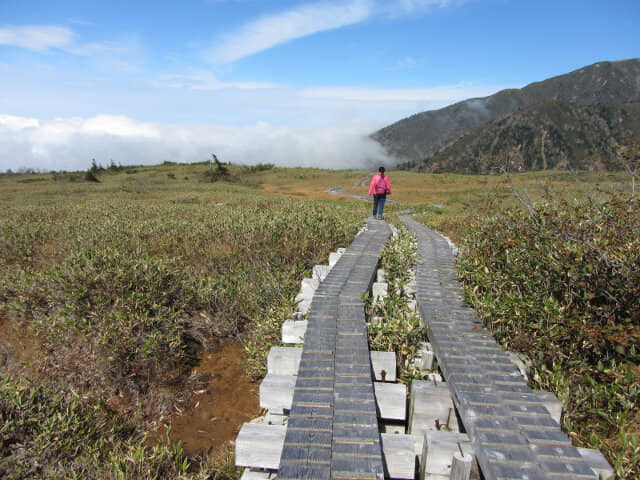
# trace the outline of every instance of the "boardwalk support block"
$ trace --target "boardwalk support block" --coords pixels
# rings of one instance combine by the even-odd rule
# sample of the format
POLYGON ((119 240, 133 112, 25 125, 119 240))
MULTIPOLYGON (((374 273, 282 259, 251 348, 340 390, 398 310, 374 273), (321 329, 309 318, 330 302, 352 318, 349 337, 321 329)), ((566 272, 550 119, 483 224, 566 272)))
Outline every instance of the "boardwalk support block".
POLYGON ((416 468, 415 442, 413 437, 409 435, 385 434, 381 434, 383 454, 384 459, 389 478, 401 480, 415 480, 416 468))
POLYGON ((267 374, 261 383, 259 388, 260 408, 279 410, 287 410, 291 409, 294 389, 297 377, 293 375, 285 375, 267 374))
POLYGON ((282 330, 282 342, 292 344, 303 344, 304 338, 308 323, 306 320, 287 320, 283 323, 282 330))
POLYGON ((406 421, 406 385, 393 383, 375 382, 374 384, 375 396, 380 418, 388 420, 395 420, 406 421))
POLYGON ((269 374, 282 375, 296 375, 299 367, 302 352, 302 348, 290 347, 272 347, 269 352, 267 358, 267 370, 269 374))
POLYGON ((395 352, 389 352, 371 351, 370 355, 372 367, 376 381, 396 382, 396 357, 395 352), (383 377, 383 373, 384 371, 384 380, 383 377))
POLYGON ((235 465, 239 467, 247 467, 278 470, 286 431, 286 426, 267 425, 244 423, 236 439, 235 452, 235 465))

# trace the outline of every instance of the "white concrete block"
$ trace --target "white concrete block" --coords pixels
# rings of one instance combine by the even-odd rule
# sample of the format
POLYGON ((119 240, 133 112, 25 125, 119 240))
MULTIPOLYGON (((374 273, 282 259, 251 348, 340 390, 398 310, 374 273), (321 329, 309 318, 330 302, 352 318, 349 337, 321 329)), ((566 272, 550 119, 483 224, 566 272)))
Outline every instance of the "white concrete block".
POLYGON ((327 265, 317 265, 313 267, 312 272, 312 278, 317 279, 321 282, 325 279, 329 272, 331 268, 327 265))
POLYGON ((588 464, 598 476, 600 480, 607 480, 611 478, 615 475, 615 471, 604 456, 599 450, 583 448, 577 448, 578 451, 588 464))
POLYGON ((308 312, 311 304, 311 300, 302 300, 304 301, 300 301, 297 305, 296 310, 304 315, 306 315, 308 312))
POLYGON ((412 299, 407 301, 407 306, 410 312, 413 313, 417 312, 417 301, 412 299))
POLYGON ((284 409, 289 410, 291 407, 295 384, 298 377, 291 375, 281 375, 267 374, 261 383, 259 389, 260 407, 268 409, 284 409))
POLYGON ((342 253, 341 253, 333 252, 329 254, 329 267, 332 267, 338 262, 342 255, 342 253))
POLYGON ((450 480, 469 480, 471 472, 473 461, 473 457, 466 455, 463 456, 460 452, 455 452, 452 458, 450 480))
POLYGON ((417 284, 415 279, 411 280, 404 285, 404 293, 409 297, 410 297, 414 296, 417 292, 417 284))
POLYGON ((304 320, 297 321, 295 320, 287 320, 283 323, 282 330, 282 343, 298 344, 302 344, 304 341, 304 337, 307 327, 308 321, 304 320))
POLYGON ((397 420, 406 421, 406 386, 402 384, 379 382, 374 382, 374 390, 380 418, 390 420, 397 420))
POLYGON ((428 382, 439 384, 444 382, 443 378, 440 374, 433 372, 429 372, 431 373, 423 374, 423 380, 426 381, 430 381, 428 382))
POLYGON ((383 432, 387 434, 402 435, 406 434, 406 428, 404 424, 400 424, 393 422, 395 423, 384 423, 382 424, 383 428, 383 432))
POLYGON ((294 300, 295 304, 305 300, 310 301, 312 300, 316 289, 318 288, 320 281, 317 279, 310 278, 306 278, 301 281, 301 287, 299 292, 294 300))
POLYGON ((288 419, 288 415, 286 415, 280 410, 275 411, 270 409, 265 416, 262 423, 268 425, 286 425, 288 419))
POLYGON ((270 425, 244 423, 236 439, 235 446, 235 465, 239 467, 247 467, 269 469, 278 469, 286 431, 286 427, 270 425))
POLYGON ((395 352, 387 352, 371 351, 370 354, 371 362, 376 381, 396 382, 396 357, 395 352), (385 372, 385 379, 383 380, 382 370, 385 372))
POLYGON ((384 318, 379 316, 374 316, 368 324, 376 327, 380 327, 383 324, 384 318))
POLYGON ((388 284, 384 282, 374 282, 372 286, 372 296, 374 299, 374 301, 378 299, 378 297, 382 297, 383 298, 387 297, 388 293, 388 284))
POLYGON ((449 478, 451 471, 452 459, 454 454, 461 448, 465 456, 473 457, 473 447, 467 435, 459 433, 436 431, 427 431, 423 440, 423 449, 420 461, 420 479, 430 479, 432 475, 445 475, 449 478))
POLYGON ((412 434, 420 434, 430 430, 438 430, 437 425, 443 426, 447 424, 448 418, 450 431, 457 432, 459 429, 454 407, 450 392, 446 383, 436 383, 429 381, 422 381, 414 380, 411 385, 411 391, 408 420, 408 432, 412 434))
POLYGON ((274 478, 277 473, 264 470, 246 468, 240 478, 240 480, 270 480, 274 478))
POLYGON ((506 351, 507 354, 512 362, 516 367, 519 371, 525 380, 528 381, 530 377, 530 366, 531 362, 526 360, 526 357, 515 352, 506 351))
POLYGON ((561 420, 563 409, 563 404, 553 393, 544 391, 536 391, 537 395, 543 398, 543 404, 547 409, 550 413, 553 419, 559 424, 561 424, 561 420))
POLYGON ((410 434, 414 439, 415 451, 419 461, 421 462, 422 460, 421 458, 423 453, 424 437, 424 435, 420 435, 410 434))
POLYGON ((319 279, 311 278, 304 278, 301 282, 301 289, 309 288, 315 291, 319 286, 320 282, 320 280, 319 279))
POLYGON ((414 441, 410 435, 402 435, 386 434, 382 433, 381 437, 383 456, 390 479, 401 479, 412 480, 415 478, 416 466, 416 459, 414 441))
POLYGON ((269 374, 284 375, 297 375, 297 374, 302 353, 302 348, 290 347, 272 347, 269 352, 267 358, 267 370, 269 374))
POLYGON ((337 249, 337 253, 342 254, 344 254, 346 252, 346 248, 342 247, 341 247, 337 249))
POLYGON ((425 370, 427 371, 432 370, 435 357, 434 352, 432 351, 423 351, 421 355, 421 361, 419 367, 421 370, 425 370))
POLYGON ((376 282, 385 282, 386 276, 386 270, 381 268, 377 270, 376 282))

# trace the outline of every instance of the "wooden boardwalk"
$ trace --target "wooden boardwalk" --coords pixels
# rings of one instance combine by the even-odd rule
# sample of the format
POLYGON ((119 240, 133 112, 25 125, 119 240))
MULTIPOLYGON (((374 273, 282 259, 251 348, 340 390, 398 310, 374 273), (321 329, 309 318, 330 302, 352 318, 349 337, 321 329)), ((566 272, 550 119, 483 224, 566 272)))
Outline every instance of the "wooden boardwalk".
POLYGON ((473 444, 476 457, 486 480, 509 479, 541 480, 546 479, 598 479, 597 475, 564 433, 548 409, 549 394, 530 389, 509 358, 463 299, 463 291, 457 279, 454 259, 447 241, 439 235, 408 217, 403 217, 404 224, 418 236, 417 297, 419 310, 428 327, 429 337, 450 390, 458 413, 473 444))
POLYGON ((384 221, 369 220, 367 231, 360 234, 348 248, 314 294, 287 428, 278 473, 278 480, 294 480, 301 479, 316 480, 343 479, 374 480, 383 477, 384 471, 368 345, 363 296, 370 288, 376 272, 379 255, 392 231, 384 221))
POLYGON ((458 281, 454 258, 446 239, 408 217, 402 217, 404 224, 418 236, 418 251, 416 281, 417 305, 445 383, 413 382, 411 403, 426 402, 409 410, 409 434, 381 435, 380 417, 405 423, 404 394, 400 397, 402 415, 385 417, 381 398, 375 398, 385 383, 375 383, 368 343, 363 297, 370 291, 377 270, 378 258, 391 232, 386 222, 371 219, 318 286, 312 297, 302 350, 289 347, 288 354, 300 359, 296 369, 281 377, 289 392, 275 404, 281 418, 279 425, 245 425, 235 448, 243 454, 240 465, 259 469, 242 478, 270 479, 277 469, 277 480, 380 480, 384 477, 414 479, 416 455, 420 456, 420 478, 447 478, 453 452, 444 448, 444 474, 428 463, 427 458, 436 458, 439 445, 448 445, 453 437, 462 454, 461 441, 471 448, 485 480, 594 480, 611 476, 613 471, 599 451, 574 448, 559 426, 561 405, 551 393, 532 390, 509 358, 463 299, 463 291, 458 281), (451 414, 453 407, 464 428, 464 433, 442 432, 430 412, 441 408, 443 404, 451 414), (417 412, 424 416, 425 408, 429 411, 416 429, 417 412), (388 445, 400 442, 404 450, 392 450, 388 445), (259 460, 249 460, 254 450, 260 450, 259 460))

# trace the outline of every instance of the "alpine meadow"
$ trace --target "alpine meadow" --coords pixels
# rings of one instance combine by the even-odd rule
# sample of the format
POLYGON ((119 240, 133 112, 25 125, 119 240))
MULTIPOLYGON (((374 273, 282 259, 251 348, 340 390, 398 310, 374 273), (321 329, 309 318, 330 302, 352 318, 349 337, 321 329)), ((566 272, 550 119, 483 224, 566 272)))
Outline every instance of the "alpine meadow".
MULTIPOLYGON (((233 343, 243 346, 236 354, 250 385, 264 375, 266 351, 279 343, 280 325, 291 315, 299 282, 334 249, 351 243, 371 205, 343 194, 365 195, 368 172, 278 168, 270 165, 249 166, 166 163, 158 166, 93 168, 86 172, 1 175, 0 386, 2 477, 10 479, 43 478, 238 478, 230 442, 197 451, 186 451, 171 425, 201 408, 198 397, 216 374, 199 368, 204 358, 233 343), (343 197, 326 192, 341 187, 343 197)), ((601 449, 621 478, 636 478, 640 468, 640 434, 638 427, 640 308, 637 289, 640 257, 638 204, 631 194, 631 177, 625 173, 532 172, 510 175, 427 174, 391 171, 395 202, 388 205, 387 220, 399 227, 398 212, 411 210, 420 221, 451 237, 458 245, 460 274, 471 302, 503 345, 526 356, 531 366, 530 385, 554 392, 564 404, 563 428, 577 445, 601 449)), ((414 344, 425 337, 417 323, 396 320, 407 316, 394 296, 381 314, 389 319, 384 328, 370 332, 370 343, 394 350, 404 366, 414 344)), ((400 227, 398 238, 385 249, 382 262, 401 292, 407 269, 415 261, 411 238, 400 227)), ((404 368, 400 380, 406 383, 417 374, 404 368)), ((257 403, 247 416, 258 415, 257 403)))

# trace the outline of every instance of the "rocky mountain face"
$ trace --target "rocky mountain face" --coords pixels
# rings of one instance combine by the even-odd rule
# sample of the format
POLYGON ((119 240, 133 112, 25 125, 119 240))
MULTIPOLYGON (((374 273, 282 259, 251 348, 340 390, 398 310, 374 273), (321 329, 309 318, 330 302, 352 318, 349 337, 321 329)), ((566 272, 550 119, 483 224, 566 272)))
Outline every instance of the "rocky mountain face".
POLYGON ((399 121, 374 133, 372 137, 383 145, 390 154, 400 159, 401 167, 434 172, 451 171, 469 173, 486 173, 508 157, 521 169, 558 168, 569 165, 575 168, 614 168, 613 155, 616 143, 640 135, 640 58, 622 61, 598 63, 567 74, 531 84, 521 89, 504 90, 488 97, 467 100, 439 110, 420 113, 399 121))

